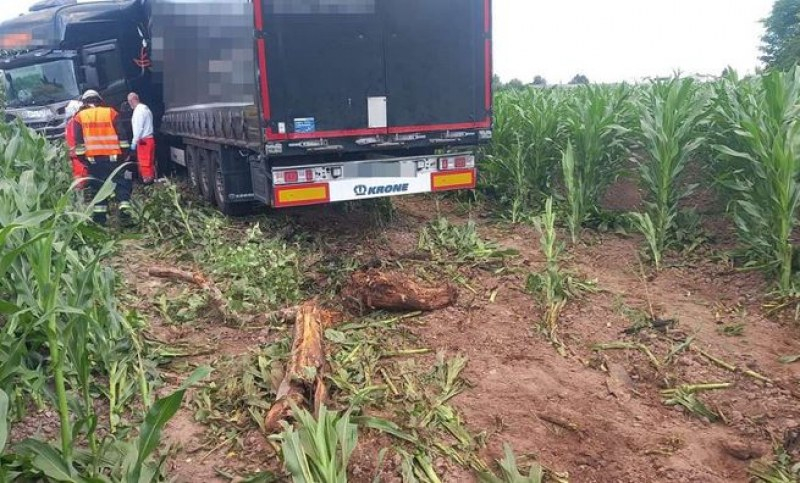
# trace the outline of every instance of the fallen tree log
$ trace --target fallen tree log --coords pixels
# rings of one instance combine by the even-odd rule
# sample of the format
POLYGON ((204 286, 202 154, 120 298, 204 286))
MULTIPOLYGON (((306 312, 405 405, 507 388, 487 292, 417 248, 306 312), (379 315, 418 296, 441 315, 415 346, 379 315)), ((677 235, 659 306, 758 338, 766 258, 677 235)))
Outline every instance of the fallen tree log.
POLYGON ((341 295, 349 308, 362 312, 366 310, 417 311, 429 311, 442 309, 455 303, 458 295, 456 288, 447 283, 434 286, 428 285, 403 273, 395 272, 383 272, 376 269, 372 269, 365 271, 357 272, 352 275, 349 283, 343 290, 341 295))
POLYGON ((271 432, 279 430, 281 421, 287 418, 293 404, 299 406, 305 404, 314 408, 315 414, 327 400, 327 389, 324 382, 324 374, 327 369, 323 340, 325 330, 332 325, 335 317, 333 313, 320 307, 317 303, 312 301, 297 307, 290 360, 283 379, 277 391, 276 399, 265 418, 265 428, 271 432))
POLYGON ((209 279, 199 272, 192 272, 170 267, 155 266, 148 269, 148 274, 153 277, 167 279, 173 279, 195 284, 205 291, 209 298, 210 303, 225 320, 230 320, 231 316, 227 302, 221 290, 209 279))

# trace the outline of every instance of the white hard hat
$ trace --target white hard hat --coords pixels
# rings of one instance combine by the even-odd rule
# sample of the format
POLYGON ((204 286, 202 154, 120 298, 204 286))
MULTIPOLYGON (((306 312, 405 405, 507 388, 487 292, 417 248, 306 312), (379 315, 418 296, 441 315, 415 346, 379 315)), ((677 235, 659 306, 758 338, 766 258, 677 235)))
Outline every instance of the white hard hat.
POLYGON ((67 105, 65 109, 65 114, 67 118, 71 118, 79 111, 82 106, 81 101, 75 100, 71 100, 67 105))
POLYGON ((100 94, 95 90, 90 89, 86 91, 85 91, 81 97, 81 100, 85 102, 86 101, 92 99, 97 99, 102 100, 102 98, 100 94))

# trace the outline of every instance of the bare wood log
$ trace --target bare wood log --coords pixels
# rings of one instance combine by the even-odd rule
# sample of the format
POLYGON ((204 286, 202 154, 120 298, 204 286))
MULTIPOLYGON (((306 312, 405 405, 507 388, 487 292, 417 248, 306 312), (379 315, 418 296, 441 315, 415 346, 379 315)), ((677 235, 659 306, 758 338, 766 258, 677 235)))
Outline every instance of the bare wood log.
POLYGON ((457 299, 458 293, 455 287, 447 283, 435 286, 427 285, 405 274, 394 272, 384 272, 374 269, 354 273, 349 283, 342 292, 345 302, 354 309, 361 310, 368 309, 372 310, 377 309, 400 311, 411 311, 415 310, 428 311, 441 309, 452 305, 457 299))
POLYGON ((211 304, 224 319, 228 320, 231 316, 229 311, 228 304, 221 290, 209 279, 199 272, 192 272, 170 267, 154 266, 147 271, 149 275, 157 278, 174 279, 197 285, 205 291, 209 298, 211 304))
POLYGON ((327 398, 327 390, 324 383, 324 374, 327 368, 323 339, 325 329, 332 325, 335 317, 333 313, 321 308, 314 302, 308 302, 296 309, 296 315, 291 356, 284 378, 280 385, 276 399, 265 418, 265 426, 268 431, 280 430, 280 421, 286 419, 293 404, 298 405, 308 402, 317 412, 327 398))

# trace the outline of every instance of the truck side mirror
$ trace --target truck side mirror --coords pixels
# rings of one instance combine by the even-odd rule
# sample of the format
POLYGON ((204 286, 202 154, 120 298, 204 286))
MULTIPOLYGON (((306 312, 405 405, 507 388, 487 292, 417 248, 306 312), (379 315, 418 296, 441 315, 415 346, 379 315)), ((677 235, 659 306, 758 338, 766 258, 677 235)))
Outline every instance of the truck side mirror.
POLYGON ((91 67, 96 67, 97 63, 97 56, 94 54, 90 54, 86 56, 85 64, 91 67))

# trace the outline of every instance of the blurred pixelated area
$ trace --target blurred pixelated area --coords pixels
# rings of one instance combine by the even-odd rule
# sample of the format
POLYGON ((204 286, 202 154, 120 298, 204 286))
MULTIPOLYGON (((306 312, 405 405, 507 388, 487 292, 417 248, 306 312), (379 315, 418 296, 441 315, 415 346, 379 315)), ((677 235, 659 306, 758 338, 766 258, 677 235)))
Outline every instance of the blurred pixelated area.
POLYGON ((275 14, 370 14, 375 13, 375 4, 376 0, 274 0, 267 4, 267 9, 275 14))
POLYGON ((168 102, 167 109, 181 107, 222 103, 233 103, 252 104, 255 85, 255 71, 253 53, 253 8, 249 0, 205 0, 201 1, 183 0, 151 0, 151 7, 156 20, 151 27, 154 70, 163 74, 165 98, 168 102))

